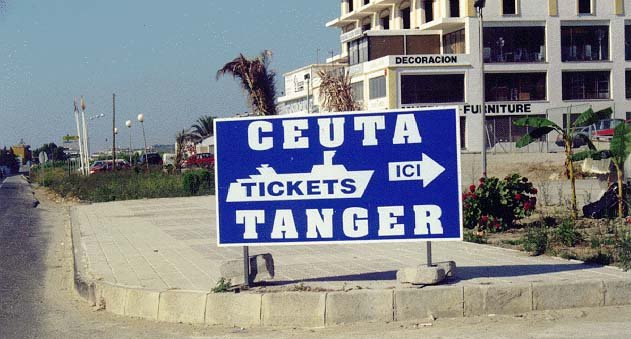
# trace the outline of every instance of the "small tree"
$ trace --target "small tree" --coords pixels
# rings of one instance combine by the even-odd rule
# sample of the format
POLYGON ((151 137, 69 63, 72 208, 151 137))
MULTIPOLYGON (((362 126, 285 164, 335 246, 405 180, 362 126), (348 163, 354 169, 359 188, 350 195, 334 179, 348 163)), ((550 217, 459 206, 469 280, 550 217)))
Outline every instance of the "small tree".
POLYGON ((614 134, 610 143, 610 149, 608 153, 600 151, 592 150, 577 153, 572 157, 575 162, 590 157, 595 160, 599 160, 611 157, 611 161, 615 168, 617 176, 616 178, 618 187, 617 193, 618 207, 618 217, 624 217, 624 201, 625 196, 623 186, 624 164, 631 153, 631 129, 626 123, 621 123, 615 127, 614 134))
POLYGON ((191 128, 191 132, 189 133, 187 138, 193 140, 200 141, 204 139, 214 135, 214 122, 215 116, 207 115, 198 118, 191 128))
MULTIPOLYGON (((565 162, 566 172, 571 184, 571 215, 573 219, 577 219, 577 206, 575 180, 573 162, 573 151, 572 147, 574 136, 571 128, 587 126, 591 125, 599 120, 609 118, 613 112, 611 108, 604 109, 595 113, 591 108, 581 113, 572 125, 568 122, 566 130, 548 119, 539 117, 527 117, 519 119, 513 123, 517 126, 534 128, 516 142, 518 148, 524 147, 532 143, 553 131, 557 132, 561 135, 564 142, 564 146, 566 158, 565 162)), ((591 142, 588 137, 576 135, 584 138, 590 150, 595 150, 595 146, 591 142)))
POLYGON ((339 72, 335 70, 321 70, 317 73, 321 80, 320 87, 321 99, 324 109, 327 111, 334 112, 355 111, 360 109, 360 107, 353 97, 352 93, 351 78, 347 72, 339 72))
POLYGON ((254 112, 258 115, 277 115, 275 99, 276 98, 275 83, 275 72, 269 68, 272 55, 271 51, 265 50, 258 56, 252 59, 248 59, 242 54, 226 64, 222 68, 217 71, 216 78, 218 79, 222 76, 229 74, 240 81, 241 86, 248 95, 248 100, 254 112))

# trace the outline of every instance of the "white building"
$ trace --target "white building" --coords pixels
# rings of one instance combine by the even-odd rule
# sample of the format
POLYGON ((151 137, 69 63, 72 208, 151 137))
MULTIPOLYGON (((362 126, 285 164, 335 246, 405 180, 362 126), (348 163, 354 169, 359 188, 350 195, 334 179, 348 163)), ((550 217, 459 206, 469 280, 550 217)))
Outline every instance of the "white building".
MULTIPOLYGON (((616 118, 631 118, 631 18, 626 17, 626 10, 631 11, 631 0, 487 0, 484 12, 484 45, 480 48, 479 18, 474 7, 474 0, 341 0, 341 15, 326 24, 340 29, 341 53, 326 62, 346 64, 354 85, 354 92, 367 110, 390 109, 439 105, 456 105, 460 107, 463 148, 479 152, 482 142, 480 107, 484 95, 487 111, 487 129, 491 148, 495 143, 516 141, 526 131, 512 125, 513 120, 526 115, 543 115, 560 124, 564 124, 568 113, 573 113, 573 118, 590 106, 595 110, 612 106, 616 118), (481 59, 484 59, 486 92, 483 96, 481 59)), ((291 101, 300 102, 301 97, 294 94, 291 101)), ((281 107, 290 94, 286 94, 279 102, 281 107)))

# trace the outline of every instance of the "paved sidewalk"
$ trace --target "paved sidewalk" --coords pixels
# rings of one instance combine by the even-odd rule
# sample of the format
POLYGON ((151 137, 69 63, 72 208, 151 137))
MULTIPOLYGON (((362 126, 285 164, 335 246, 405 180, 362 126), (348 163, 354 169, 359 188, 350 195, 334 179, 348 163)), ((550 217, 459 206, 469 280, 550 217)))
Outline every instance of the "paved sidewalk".
MULTIPOLYGON (((73 208, 72 215, 76 246, 81 252, 77 257, 79 270, 88 278, 122 285, 159 290, 175 289, 209 291, 219 278, 219 266, 222 261, 241 258, 242 248, 217 248, 216 243, 214 197, 194 197, 120 202, 84 205, 73 208)), ((272 283, 280 286, 302 283, 309 286, 336 289, 361 287, 366 288, 387 288, 396 286, 396 272, 399 268, 421 264, 425 261, 424 243, 397 243, 391 244, 333 245, 250 247, 250 254, 270 253, 274 256, 276 276, 272 283)), ((626 273, 614 268, 589 266, 577 262, 542 256, 532 257, 520 252, 470 243, 433 243, 434 261, 455 260, 458 266, 456 278, 448 282, 452 285, 470 285, 530 282, 556 282, 561 283, 595 280, 631 279, 631 272, 626 273)))

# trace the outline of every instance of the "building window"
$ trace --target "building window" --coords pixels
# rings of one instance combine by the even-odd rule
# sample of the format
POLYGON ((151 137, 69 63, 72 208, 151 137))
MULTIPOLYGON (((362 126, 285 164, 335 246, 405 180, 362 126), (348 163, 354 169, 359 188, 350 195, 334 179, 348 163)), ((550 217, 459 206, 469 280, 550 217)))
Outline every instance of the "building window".
POLYGON ((349 64, 352 65, 368 61, 369 56, 368 51, 368 39, 369 38, 365 37, 360 39, 349 42, 348 44, 349 64))
POLYGON ((460 17, 460 7, 459 0, 449 0, 450 14, 451 17, 460 17))
POLYGON ((410 29, 411 27, 411 9, 410 7, 406 7, 406 8, 401 9, 401 14, 403 26, 402 28, 405 29, 410 29))
POLYGON ((385 76, 379 76, 381 77, 376 77, 369 80, 369 99, 371 100, 386 97, 386 80, 385 76))
POLYGON ((502 3, 502 14, 505 15, 513 15, 517 14, 517 6, 516 4, 517 0, 503 0, 502 3))
POLYGON ((625 25, 625 60, 631 60, 631 25, 625 25))
POLYGON ((354 0, 347 0, 348 4, 348 13, 353 12, 354 8, 354 0))
POLYGON ((361 81, 360 82, 356 82, 351 84, 351 93, 354 101, 359 103, 363 102, 364 98, 364 83, 365 82, 361 81))
POLYGON ((369 31, 371 29, 371 25, 369 21, 368 23, 364 23, 362 26, 362 31, 369 31))
POLYGON ((562 26, 561 33, 562 61, 592 61, 609 60, 609 28, 606 26, 562 26))
POLYGON ((383 29, 385 30, 389 30, 390 28, 390 16, 388 12, 386 15, 381 17, 380 19, 380 23, 383 29))
POLYGON ((591 5, 592 0, 578 0, 578 13, 581 14, 592 14, 592 3, 591 5))
POLYGON ((446 34, 443 37, 443 50, 444 54, 465 54, 465 31, 466 30, 462 29, 457 31, 446 34))
POLYGON ((370 2, 370 0, 364 0, 363 3, 364 5, 368 5, 370 2))
POLYGON ((434 1, 432 0, 426 0, 423 2, 423 6, 425 14, 425 23, 430 22, 434 20, 434 16, 433 5, 434 1))
POLYGON ((546 73, 487 73, 485 76, 485 85, 486 91, 485 100, 489 102, 500 101, 521 101, 542 100, 546 100, 546 73))
POLYGON ((484 59, 486 63, 511 62, 541 62, 545 61, 545 27, 541 26, 532 26, 528 27, 484 27, 484 59))
POLYGON ((441 103, 455 103, 464 102, 464 74, 431 75, 401 75, 401 105, 441 103))
POLYGON ((562 77, 562 92, 563 100, 583 100, 606 99, 610 99, 610 71, 593 71, 591 72, 563 72, 562 77))
POLYGON ((626 70, 628 71, 625 71, 625 91, 626 99, 631 99, 631 72, 630 70, 626 70))

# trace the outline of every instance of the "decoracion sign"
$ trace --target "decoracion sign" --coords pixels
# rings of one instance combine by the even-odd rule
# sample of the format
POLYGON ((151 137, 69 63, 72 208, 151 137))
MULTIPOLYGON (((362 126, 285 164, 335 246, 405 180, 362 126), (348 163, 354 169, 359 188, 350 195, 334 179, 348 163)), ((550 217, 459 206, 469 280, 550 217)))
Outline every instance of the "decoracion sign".
POLYGON ((405 110, 379 113, 344 113, 256 118, 217 119, 215 123, 216 149, 217 238, 219 246, 360 242, 462 240, 462 218, 460 176, 459 128, 457 107, 450 108, 405 110))

